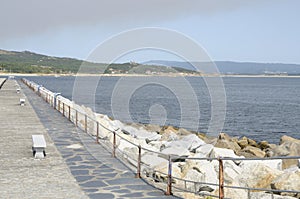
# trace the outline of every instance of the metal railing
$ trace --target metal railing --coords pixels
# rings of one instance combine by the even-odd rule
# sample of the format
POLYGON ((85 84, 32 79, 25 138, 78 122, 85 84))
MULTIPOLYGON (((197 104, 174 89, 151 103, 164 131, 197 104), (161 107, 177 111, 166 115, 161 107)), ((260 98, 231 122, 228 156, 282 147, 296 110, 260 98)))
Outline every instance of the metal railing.
POLYGON ((6 78, 1 82, 0 83, 0 88, 1 90, 4 84, 7 80, 7 78, 6 78))
POLYGON ((157 170, 155 170, 142 162, 142 152, 147 152, 157 154, 157 155, 166 157, 166 154, 148 149, 127 139, 121 135, 122 133, 121 129, 111 129, 103 125, 93 117, 82 111, 71 106, 71 101, 61 96, 59 96, 43 87, 33 82, 23 78, 21 81, 34 91, 55 109, 60 112, 63 116, 67 118, 77 127, 94 138, 96 143, 99 144, 101 139, 110 149, 113 157, 117 157, 122 160, 127 159, 127 165, 136 169, 136 178, 142 178, 142 167, 152 170, 152 174, 144 174, 147 176, 158 182, 162 182, 166 184, 165 191, 165 195, 173 195, 172 189, 176 189, 177 191, 188 192, 204 196, 225 199, 225 188, 230 189, 241 189, 247 191, 249 199, 251 198, 251 192, 256 191, 261 191, 269 193, 271 198, 274 198, 274 193, 289 193, 300 194, 300 190, 281 190, 235 186, 224 185, 224 166, 223 161, 229 160, 234 161, 268 160, 300 159, 300 156, 286 156, 276 157, 254 158, 234 158, 228 157, 208 158, 210 157, 198 158, 185 157, 174 155, 167 155, 168 163, 168 169, 167 174, 157 170), (172 164, 176 159, 187 160, 202 160, 211 161, 215 160, 218 161, 218 183, 198 182, 175 177, 172 174, 172 164), (136 158, 128 157, 128 155, 123 151, 118 150, 117 139, 126 141, 136 148, 137 146, 137 151, 136 158), (198 189, 199 185, 206 185, 216 187, 220 190, 218 195, 199 192, 198 189), (100 137, 100 129, 101 128, 109 132, 112 136, 112 140, 109 141, 108 137, 100 137), (181 187, 176 185, 173 181, 182 181, 183 186, 181 187), (188 189, 187 184, 193 184, 194 190, 188 189), (157 177, 157 173, 166 177, 166 180, 157 177))

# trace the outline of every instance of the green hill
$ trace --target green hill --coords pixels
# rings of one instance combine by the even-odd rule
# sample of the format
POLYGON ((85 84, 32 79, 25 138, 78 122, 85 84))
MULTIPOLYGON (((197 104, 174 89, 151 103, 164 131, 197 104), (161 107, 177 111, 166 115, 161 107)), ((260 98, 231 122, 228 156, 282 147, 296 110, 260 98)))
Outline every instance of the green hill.
POLYGON ((49 56, 39 54, 27 51, 20 52, 0 50, 0 72, 23 73, 34 73, 57 74, 76 74, 80 68, 80 73, 101 74, 147 74, 176 73, 196 73, 190 70, 179 68, 175 68, 163 66, 151 65, 144 65, 133 63, 112 64, 108 65, 104 63, 93 63, 71 58, 65 58, 49 56))

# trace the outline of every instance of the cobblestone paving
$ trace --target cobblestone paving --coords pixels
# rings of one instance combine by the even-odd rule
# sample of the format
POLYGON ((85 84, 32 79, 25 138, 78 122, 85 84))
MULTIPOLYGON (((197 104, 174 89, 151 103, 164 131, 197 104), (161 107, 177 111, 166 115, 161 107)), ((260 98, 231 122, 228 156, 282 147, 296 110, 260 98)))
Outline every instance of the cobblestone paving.
POLYGON ((59 153, 50 137, 48 136, 47 132, 29 103, 27 98, 21 93, 16 93, 16 88, 19 87, 14 80, 8 80, 3 86, 0 92, 0 179, 0 198, 8 198, 13 199, 28 198, 88 198, 71 173, 60 153, 59 153), (32 143, 31 134, 44 134, 47 144, 46 152, 48 157, 44 159, 34 159, 32 152, 32 143), (26 106, 19 106, 19 98, 26 98, 26 106))
POLYGON ((95 143, 93 139, 77 128, 66 118, 65 118, 58 112, 52 108, 33 92, 24 85, 22 85, 22 89, 27 96, 37 114, 59 151, 69 167, 71 172, 80 186, 90 198, 106 199, 113 198, 176 198, 173 196, 165 196, 163 191, 152 186, 142 179, 137 179, 132 171, 116 159, 112 157, 110 152, 100 145, 95 143))

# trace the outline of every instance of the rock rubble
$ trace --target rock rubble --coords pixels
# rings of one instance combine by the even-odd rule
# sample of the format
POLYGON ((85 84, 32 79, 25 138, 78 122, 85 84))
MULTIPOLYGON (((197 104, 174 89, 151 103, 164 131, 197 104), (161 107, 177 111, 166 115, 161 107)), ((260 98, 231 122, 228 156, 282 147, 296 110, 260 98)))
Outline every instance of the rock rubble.
MULTIPOLYGON (((172 182, 177 186, 199 194, 203 193, 218 194, 218 186, 213 184, 218 184, 219 164, 217 160, 208 161, 205 158, 216 158, 222 157, 235 158, 239 158, 239 160, 223 160, 225 185, 247 187, 251 188, 274 189, 273 193, 277 195, 275 198, 288 198, 299 197, 298 194, 281 192, 276 190, 300 190, 300 179, 299 160, 284 160, 278 159, 269 161, 268 157, 281 156, 300 156, 300 140, 295 139, 287 136, 282 137, 279 145, 269 144, 267 141, 257 142, 246 137, 239 138, 233 138, 224 133, 220 133, 217 138, 207 137, 203 134, 197 134, 181 128, 177 128, 170 126, 160 127, 155 125, 126 124, 117 120, 113 120, 106 116, 99 114, 95 114, 98 122, 105 127, 100 130, 100 136, 104 138, 111 138, 111 133, 106 129, 116 130, 119 136, 148 150, 142 150, 142 156, 143 172, 148 176, 154 177, 155 180, 160 181, 167 182, 168 164, 168 159, 170 155, 173 157, 172 170, 172 174, 174 178, 172 182), (245 158, 267 158, 264 160, 242 160, 245 158), (187 158, 203 158, 202 160, 186 159, 187 158)), ((120 138, 117 143, 117 147, 131 158, 131 163, 136 165, 138 152, 137 147, 120 138)), ((226 197, 235 198, 247 198, 248 194, 248 190, 236 189, 225 189, 225 193, 226 197)), ((269 194, 262 192, 256 193, 251 191, 253 198, 261 196, 265 197, 269 194)), ((86 114, 94 114, 86 108, 82 107, 86 114)), ((84 122, 80 124, 84 127, 84 122)))

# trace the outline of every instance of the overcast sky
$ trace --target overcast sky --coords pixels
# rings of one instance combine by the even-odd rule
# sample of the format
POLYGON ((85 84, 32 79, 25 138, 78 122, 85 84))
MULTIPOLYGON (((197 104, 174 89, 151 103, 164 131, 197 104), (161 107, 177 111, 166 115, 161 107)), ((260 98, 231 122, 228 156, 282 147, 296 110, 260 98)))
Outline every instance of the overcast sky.
MULTIPOLYGON (((294 0, 188 0, 153 0, 149 1, 135 0, 75 0, 53 0, 49 1, 43 0, 0 0, 1 4, 0 11, 0 49, 21 51, 26 50, 54 56, 64 56, 85 59, 98 45, 114 35, 133 28, 152 27, 160 27, 175 30, 193 39, 203 47, 213 60, 249 61, 264 62, 300 63, 300 22, 300 0, 294 0)), ((177 59, 165 53, 141 53, 130 54, 123 58, 124 61, 129 60, 144 61, 152 59, 177 59)))

